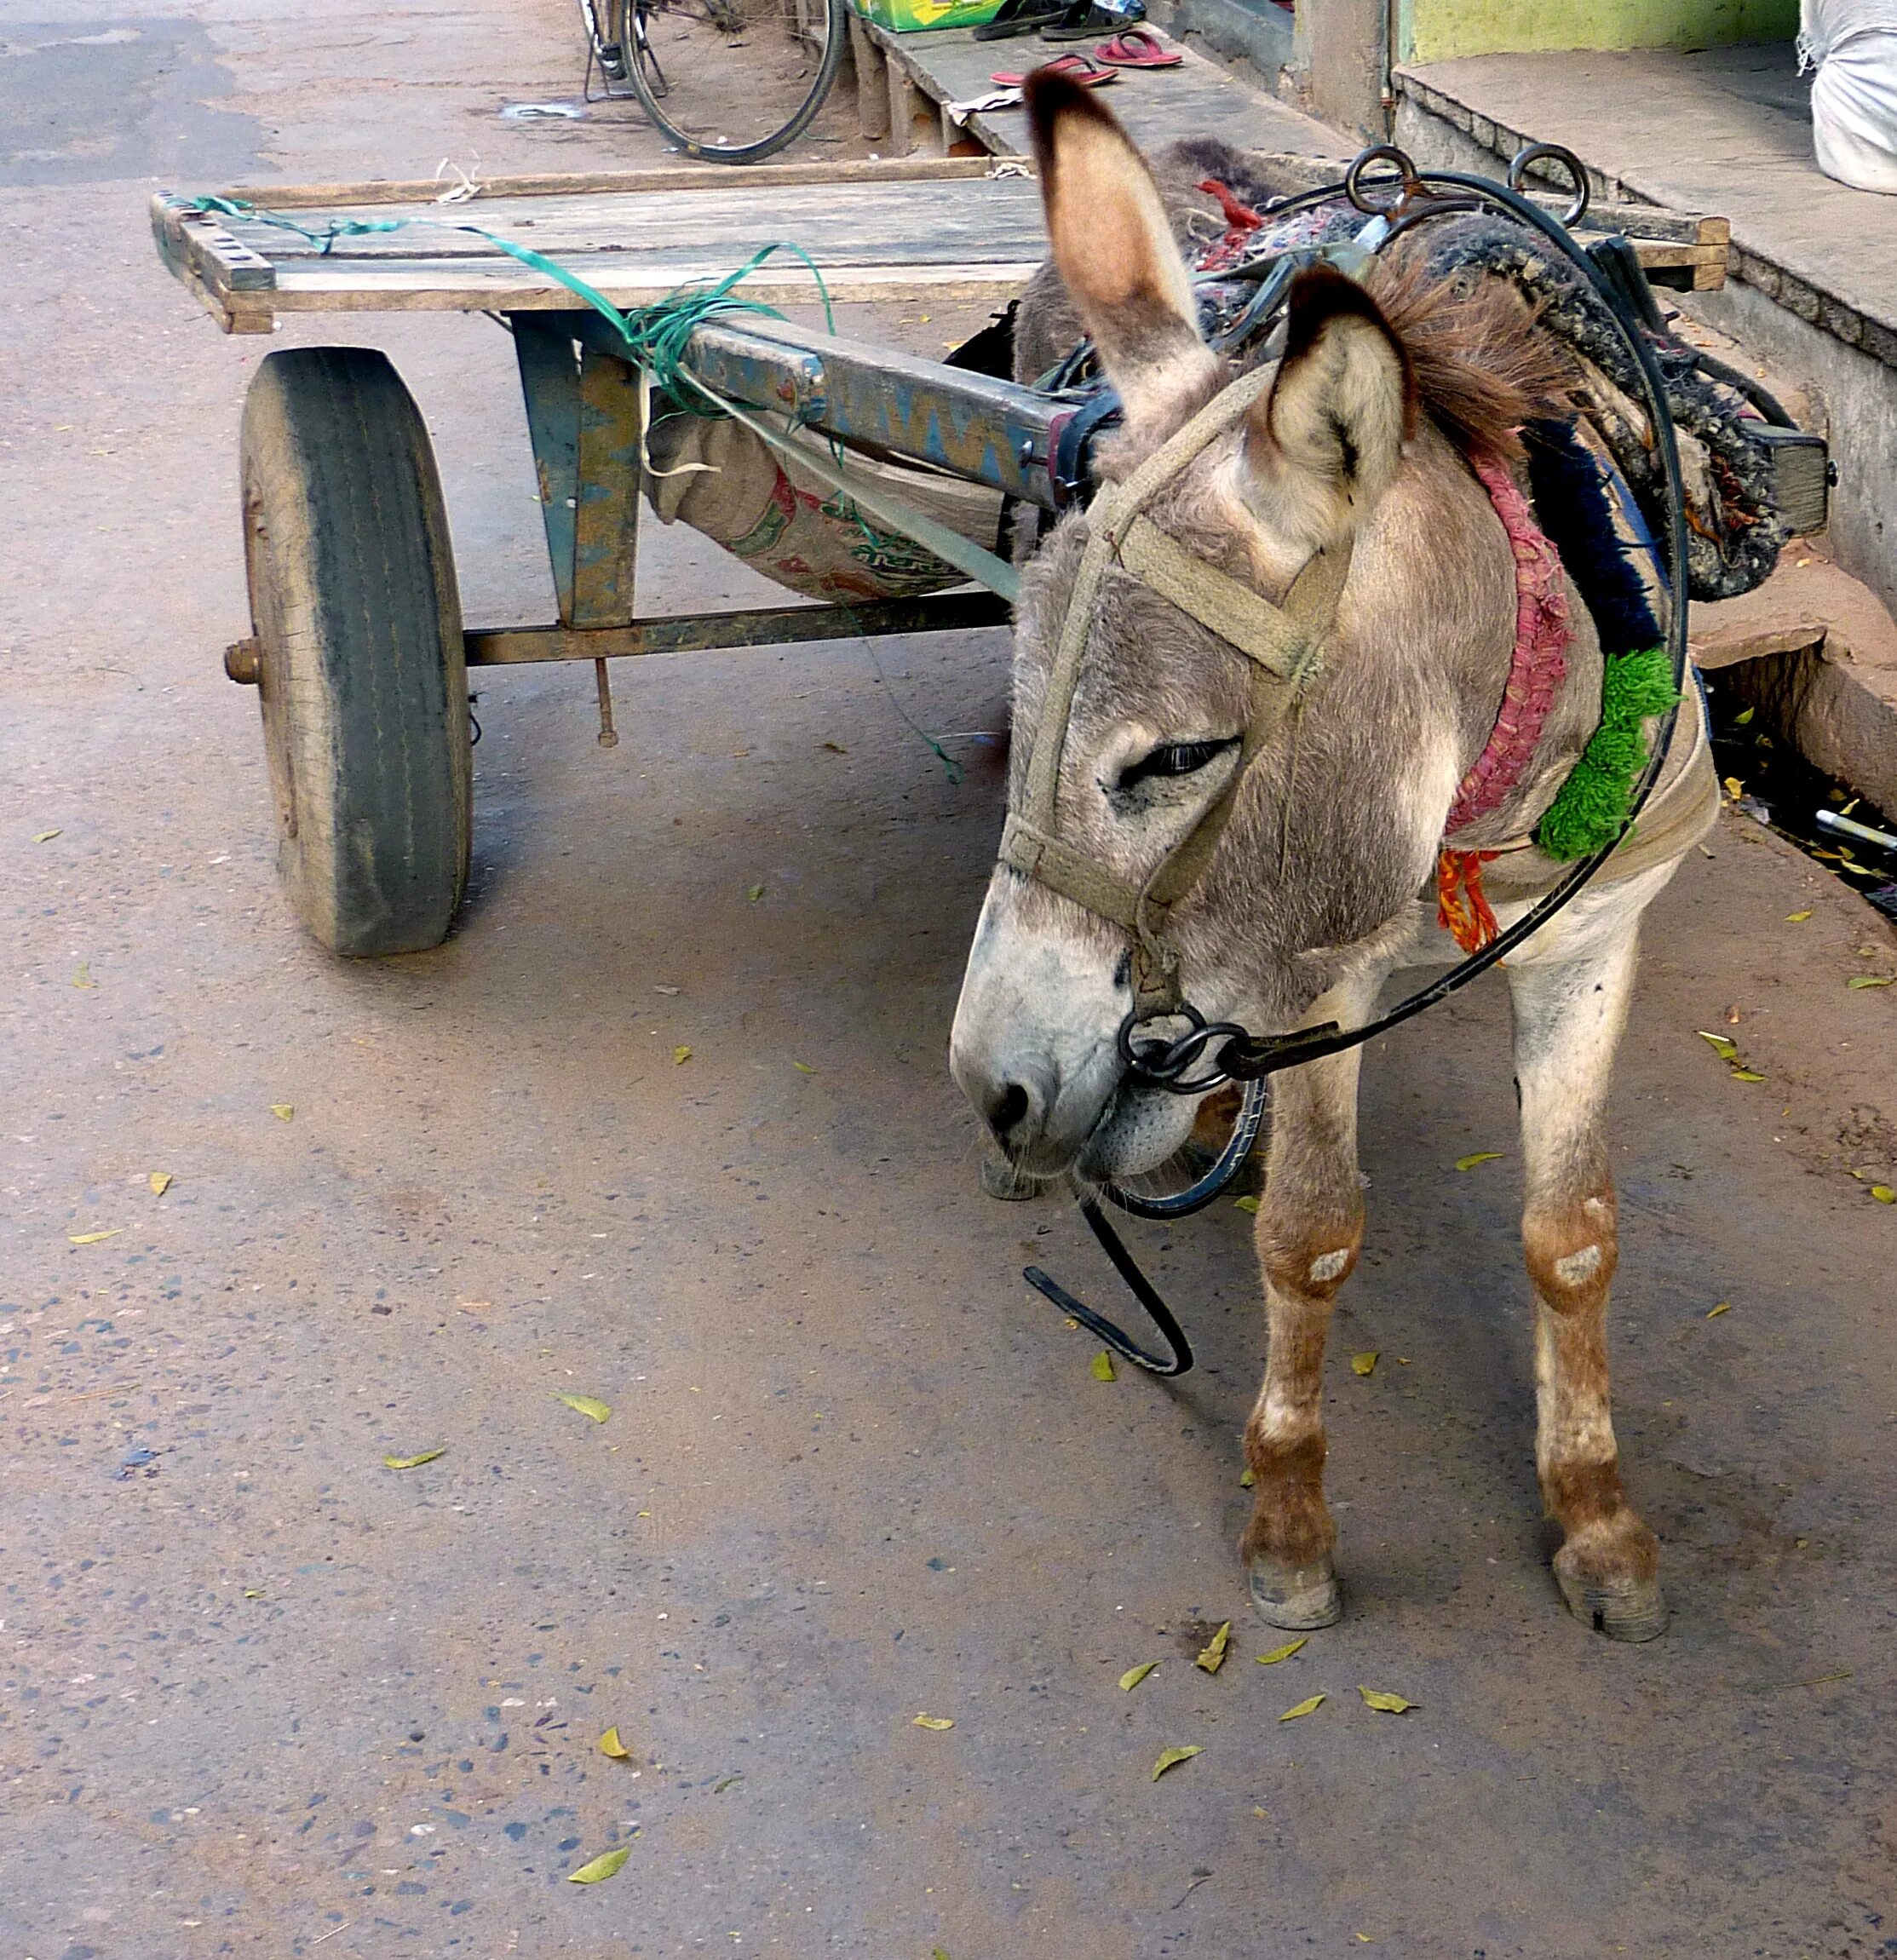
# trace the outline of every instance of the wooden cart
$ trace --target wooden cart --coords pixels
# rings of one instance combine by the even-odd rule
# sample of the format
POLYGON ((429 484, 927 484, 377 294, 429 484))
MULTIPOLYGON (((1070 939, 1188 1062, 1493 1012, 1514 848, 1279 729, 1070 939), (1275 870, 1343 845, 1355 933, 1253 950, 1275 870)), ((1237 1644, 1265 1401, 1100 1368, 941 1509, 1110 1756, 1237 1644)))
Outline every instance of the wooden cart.
MULTIPOLYGON (((1018 159, 975 158, 764 166, 744 174, 696 165, 635 174, 508 177, 451 204, 433 182, 231 189, 210 198, 159 194, 152 202, 153 233, 164 261, 228 332, 267 333, 289 313, 481 311, 507 322, 516 349, 557 600, 557 621, 464 629, 443 501, 425 426, 394 366, 376 349, 313 347, 272 353, 254 379, 243 419, 243 507, 253 631, 226 652, 231 679, 258 687, 278 813, 280 871, 295 910, 322 943, 346 955, 382 955, 435 946, 447 933, 468 875, 472 783, 466 669, 549 660, 596 661, 604 708, 608 658, 1004 624, 1007 605, 980 590, 849 606, 808 604, 640 620, 633 606, 643 448, 639 376, 614 326, 556 279, 509 256, 497 237, 545 256, 623 310, 653 303, 688 281, 721 279, 761 246, 793 240, 818 264, 832 301, 1005 302, 1024 285, 1044 250, 1038 187, 1018 159)), ((757 315, 702 323, 689 342, 688 368, 728 401, 785 415, 873 459, 926 465, 1043 509, 1063 501, 1056 463, 1075 404, 983 375, 757 315)), ((1628 232, 1657 267, 1720 221, 1610 207, 1589 227, 1628 232)), ((744 296, 779 306, 818 301, 817 279, 786 255, 746 279, 744 296)), ((1288 168, 1334 176, 1335 165, 1281 158, 1288 168)))

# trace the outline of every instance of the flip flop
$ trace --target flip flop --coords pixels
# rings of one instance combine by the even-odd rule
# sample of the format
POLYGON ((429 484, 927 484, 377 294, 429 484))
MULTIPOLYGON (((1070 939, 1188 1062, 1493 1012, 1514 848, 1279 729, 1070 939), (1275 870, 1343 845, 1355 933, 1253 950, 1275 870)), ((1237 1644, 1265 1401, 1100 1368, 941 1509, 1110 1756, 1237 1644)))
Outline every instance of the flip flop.
POLYGON ((1036 32, 1044 28, 1067 23, 1078 13, 1083 13, 1091 5, 1089 0, 1003 0, 992 20, 974 27, 973 38, 979 42, 1004 39, 1036 32))
POLYGON ((1183 55, 1176 50, 1168 51, 1154 30, 1143 26, 1132 26, 1093 51, 1097 60, 1116 67, 1149 69, 1171 68, 1182 64, 1183 55))
MULTIPOLYGON (((1113 68, 1102 66, 1084 55, 1072 54, 1060 57, 1042 66, 1035 72, 1059 74, 1083 86, 1095 88, 1116 82, 1118 75, 1113 68)), ((1004 88, 1020 88, 1027 78, 1025 74, 996 73, 991 78, 997 86, 1004 88)))
POLYGON ((1075 3, 1057 24, 1043 27, 1040 36, 1044 42, 1076 42, 1092 39, 1095 35, 1120 29, 1127 24, 1124 14, 1112 12, 1088 0, 1075 0, 1075 3))

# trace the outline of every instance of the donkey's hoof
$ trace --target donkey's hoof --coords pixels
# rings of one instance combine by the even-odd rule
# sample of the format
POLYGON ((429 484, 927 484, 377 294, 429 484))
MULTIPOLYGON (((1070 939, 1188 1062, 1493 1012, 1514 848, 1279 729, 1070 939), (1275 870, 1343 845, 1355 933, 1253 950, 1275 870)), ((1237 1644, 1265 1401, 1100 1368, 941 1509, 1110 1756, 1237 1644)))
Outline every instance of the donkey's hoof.
POLYGON ((1302 1566, 1292 1566, 1261 1555, 1248 1561, 1248 1581, 1251 1599, 1261 1617, 1270 1625, 1288 1630, 1309 1631, 1337 1624, 1343 1613, 1341 1587, 1329 1557, 1302 1566))
POLYGON ((1669 1614, 1658 1581, 1651 1578, 1602 1578, 1563 1571, 1558 1561, 1555 1572, 1566 1606, 1575 1617, 1607 1637, 1631 1643, 1642 1643, 1660 1637, 1668 1630, 1669 1614))

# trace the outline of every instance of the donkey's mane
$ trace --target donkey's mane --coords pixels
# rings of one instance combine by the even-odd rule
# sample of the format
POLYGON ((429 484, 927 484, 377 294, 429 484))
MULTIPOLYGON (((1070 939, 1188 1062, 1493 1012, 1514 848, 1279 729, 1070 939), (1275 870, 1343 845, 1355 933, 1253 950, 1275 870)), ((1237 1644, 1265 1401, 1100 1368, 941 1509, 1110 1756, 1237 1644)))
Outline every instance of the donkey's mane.
POLYGON ((1467 269, 1440 277, 1420 258, 1397 251, 1377 258, 1363 282, 1407 352, 1421 406, 1457 446, 1513 459, 1520 454, 1520 428, 1525 422, 1570 416, 1577 375, 1556 338, 1538 327, 1538 314, 1507 281, 1467 269))

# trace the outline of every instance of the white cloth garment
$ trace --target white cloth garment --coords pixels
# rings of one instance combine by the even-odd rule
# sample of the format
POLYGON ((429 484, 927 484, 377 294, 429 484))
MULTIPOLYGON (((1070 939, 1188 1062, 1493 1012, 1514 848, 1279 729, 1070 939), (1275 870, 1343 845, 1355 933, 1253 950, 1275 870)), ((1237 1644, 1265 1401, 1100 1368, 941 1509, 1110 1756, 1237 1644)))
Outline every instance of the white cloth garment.
POLYGON ((1897 194, 1897 0, 1802 0, 1802 26, 1797 43, 1801 72, 1816 68, 1811 98, 1816 159, 1825 174, 1859 189, 1897 194))

